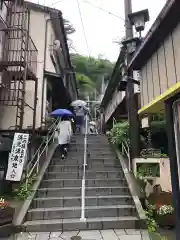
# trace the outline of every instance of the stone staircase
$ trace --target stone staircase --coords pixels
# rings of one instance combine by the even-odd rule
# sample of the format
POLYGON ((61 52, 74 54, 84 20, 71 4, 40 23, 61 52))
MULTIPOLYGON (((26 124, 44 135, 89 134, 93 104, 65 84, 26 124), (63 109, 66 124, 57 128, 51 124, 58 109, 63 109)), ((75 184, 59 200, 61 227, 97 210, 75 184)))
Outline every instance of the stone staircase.
POLYGON ((84 143, 83 136, 78 135, 73 137, 67 160, 61 160, 60 155, 58 150, 56 150, 39 188, 36 193, 36 195, 32 202, 29 210, 26 215, 25 221, 23 225, 25 231, 34 232, 70 231, 74 230, 105 229, 128 229, 136 228, 140 221, 131 195, 125 179, 123 171, 105 136, 101 135, 88 135, 88 166, 86 172, 85 212, 86 222, 80 222, 81 212, 81 183, 83 171, 82 167, 83 163, 84 143))

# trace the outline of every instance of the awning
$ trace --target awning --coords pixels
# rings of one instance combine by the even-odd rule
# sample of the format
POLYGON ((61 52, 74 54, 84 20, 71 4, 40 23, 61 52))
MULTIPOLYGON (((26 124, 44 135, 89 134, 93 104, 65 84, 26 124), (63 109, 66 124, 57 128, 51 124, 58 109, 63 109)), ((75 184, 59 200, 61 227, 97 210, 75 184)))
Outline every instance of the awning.
POLYGON ((45 71, 45 77, 51 82, 52 86, 52 97, 55 99, 59 106, 57 107, 62 108, 66 108, 67 106, 71 101, 70 97, 68 93, 68 91, 64 84, 63 80, 60 74, 45 71))
POLYGON ((138 114, 141 115, 157 113, 163 111, 164 111, 164 101, 171 97, 172 97, 179 92, 180 92, 180 82, 177 83, 165 91, 165 92, 158 96, 152 101, 151 102, 140 109, 139 108, 138 114))

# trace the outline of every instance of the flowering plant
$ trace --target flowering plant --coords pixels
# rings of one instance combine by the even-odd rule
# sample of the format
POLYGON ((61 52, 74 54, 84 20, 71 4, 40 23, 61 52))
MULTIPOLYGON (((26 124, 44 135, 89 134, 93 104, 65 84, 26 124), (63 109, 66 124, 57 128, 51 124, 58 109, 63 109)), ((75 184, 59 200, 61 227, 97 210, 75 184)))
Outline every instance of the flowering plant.
POLYGON ((161 205, 163 206, 158 206, 157 209, 157 214, 161 216, 171 215, 174 211, 174 208, 170 205, 161 205))
POLYGON ((0 209, 4 209, 8 207, 9 205, 8 201, 7 203, 3 198, 0 198, 0 209))

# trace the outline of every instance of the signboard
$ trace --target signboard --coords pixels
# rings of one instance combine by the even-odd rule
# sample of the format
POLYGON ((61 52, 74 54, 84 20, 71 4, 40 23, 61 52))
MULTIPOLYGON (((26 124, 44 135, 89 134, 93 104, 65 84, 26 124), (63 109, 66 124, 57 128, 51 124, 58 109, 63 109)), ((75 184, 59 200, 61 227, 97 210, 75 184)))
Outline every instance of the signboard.
POLYGON ((142 128, 149 128, 149 121, 148 117, 144 117, 146 118, 142 118, 141 121, 142 128))
POLYGON ((29 140, 29 134, 17 133, 15 133, 13 142, 11 152, 9 155, 8 164, 8 168, 6 176, 6 180, 15 181, 20 181, 21 179, 22 174, 23 170, 23 167, 26 155, 28 142, 29 140))
MULTIPOLYGON (((141 79, 141 75, 140 71, 133 71, 133 77, 136 81, 140 81, 141 79)), ((138 84, 134 84, 134 93, 140 93, 140 86, 138 84)))

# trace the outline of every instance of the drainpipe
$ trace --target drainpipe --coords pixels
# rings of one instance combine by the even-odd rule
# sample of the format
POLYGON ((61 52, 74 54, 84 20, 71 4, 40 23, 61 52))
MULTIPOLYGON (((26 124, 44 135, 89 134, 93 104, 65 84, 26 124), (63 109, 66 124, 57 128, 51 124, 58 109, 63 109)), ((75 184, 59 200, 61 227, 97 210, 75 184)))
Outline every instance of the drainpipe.
POLYGON ((44 53, 44 58, 43 73, 43 78, 42 89, 42 93, 41 108, 41 128, 43 123, 43 118, 44 102, 44 92, 45 80, 44 75, 46 68, 46 58, 47 42, 47 36, 48 24, 51 19, 51 18, 47 19, 46 18, 45 31, 45 38, 44 53))

